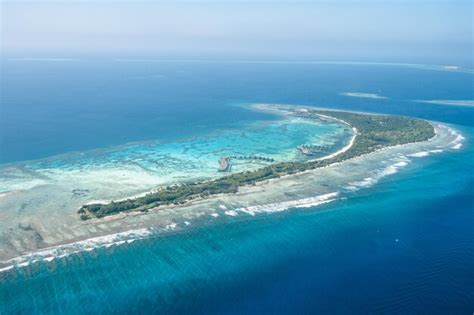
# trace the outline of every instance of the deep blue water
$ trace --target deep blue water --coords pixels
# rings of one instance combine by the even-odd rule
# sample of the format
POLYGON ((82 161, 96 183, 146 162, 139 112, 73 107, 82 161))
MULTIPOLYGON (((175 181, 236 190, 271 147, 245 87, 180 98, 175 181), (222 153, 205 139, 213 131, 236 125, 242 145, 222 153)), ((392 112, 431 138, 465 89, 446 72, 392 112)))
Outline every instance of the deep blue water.
POLYGON ((404 170, 372 187, 355 193, 351 198, 317 208, 291 211, 242 220, 230 224, 208 223, 184 233, 149 239, 122 246, 69 256, 57 262, 52 268, 40 263, 0 280, 0 313, 144 313, 151 312, 190 314, 296 313, 400 313, 471 314, 474 310, 474 174, 474 150, 471 140, 474 134, 474 108, 413 103, 417 99, 473 99, 473 74, 391 66, 223 63, 53 62, 10 61, 3 65, 1 123, 1 162, 33 159, 74 150, 81 150, 148 139, 168 140, 193 136, 247 120, 270 119, 233 105, 251 102, 271 102, 301 104, 409 115, 450 123, 466 136, 467 140, 461 151, 434 155, 420 160, 415 168, 404 170), (380 93, 389 99, 371 99, 342 96, 342 92, 380 93))
POLYGON ((196 135, 247 120, 264 119, 263 115, 257 114, 232 105, 250 102, 272 102, 306 104, 335 108, 343 108, 411 115, 465 125, 472 125, 474 121, 471 109, 467 108, 429 105, 411 102, 420 99, 472 99, 473 81, 472 73, 425 70, 394 66, 282 64, 187 62, 142 62, 90 61, 50 62, 7 60, 2 63, 0 133, 0 163, 41 158, 70 151, 83 150, 150 139, 169 140, 196 135), (391 99, 377 100, 347 97, 339 94, 352 91, 379 93, 391 99))

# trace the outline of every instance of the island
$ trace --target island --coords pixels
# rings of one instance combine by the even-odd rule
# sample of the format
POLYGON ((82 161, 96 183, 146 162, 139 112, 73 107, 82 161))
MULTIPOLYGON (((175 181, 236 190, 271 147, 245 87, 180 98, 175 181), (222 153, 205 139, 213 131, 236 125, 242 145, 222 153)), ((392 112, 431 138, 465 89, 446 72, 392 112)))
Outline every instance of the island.
MULTIPOLYGON (((272 105, 268 110, 282 111, 286 114, 307 119, 336 120, 352 129, 353 137, 348 145, 337 152, 321 158, 302 161, 279 162, 251 171, 246 171, 223 176, 217 179, 185 182, 160 188, 143 196, 107 203, 95 203, 83 205, 78 211, 80 218, 86 220, 114 215, 123 212, 139 211, 144 212, 172 205, 184 205, 196 199, 200 199, 219 194, 229 194, 236 193, 241 186, 254 185, 259 182, 323 167, 376 151, 387 147, 425 141, 435 136, 435 129, 429 122, 419 119, 408 117, 392 115, 384 115, 353 112, 272 105)), ((220 169, 225 171, 228 167, 228 160, 220 159, 220 169)), ((310 148, 304 148, 303 153, 310 148)))

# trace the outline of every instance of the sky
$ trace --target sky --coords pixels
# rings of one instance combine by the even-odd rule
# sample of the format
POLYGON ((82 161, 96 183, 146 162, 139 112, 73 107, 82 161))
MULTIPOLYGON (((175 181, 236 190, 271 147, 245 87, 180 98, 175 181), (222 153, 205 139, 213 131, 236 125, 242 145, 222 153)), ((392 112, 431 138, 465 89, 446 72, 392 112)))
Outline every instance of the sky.
POLYGON ((150 56, 173 58, 214 58, 308 60, 394 61, 413 62, 424 61, 451 63, 471 63, 473 56, 473 1, 456 0, 450 1, 377 1, 373 0, 347 1, 229 1, 108 1, 104 0, 72 1, 1 1, 2 16, 1 27, 1 47, 4 54, 28 56, 73 56, 77 55, 150 56))

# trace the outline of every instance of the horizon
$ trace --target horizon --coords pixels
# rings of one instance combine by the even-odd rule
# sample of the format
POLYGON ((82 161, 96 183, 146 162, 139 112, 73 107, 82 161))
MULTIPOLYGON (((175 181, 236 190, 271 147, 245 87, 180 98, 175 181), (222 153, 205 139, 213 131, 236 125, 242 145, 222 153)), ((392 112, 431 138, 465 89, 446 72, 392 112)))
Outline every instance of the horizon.
POLYGON ((362 1, 310 2, 300 1, 295 4, 284 1, 229 1, 218 3, 212 1, 152 2, 138 2, 124 1, 112 4, 108 1, 51 2, 47 1, 7 1, 2 3, 2 56, 8 58, 22 57, 29 58, 74 58, 80 56, 99 58, 144 58, 217 60, 304 61, 345 61, 444 64, 473 67, 472 22, 472 5, 470 1, 451 2, 445 1, 428 1, 414 3, 403 1, 381 2, 366 0, 362 1))
POLYGON ((0 314, 386 314, 469 314, 474 304, 473 276, 474 256, 474 175, 474 81, 473 0, 184 0, 76 0, 0 1, 0 314))

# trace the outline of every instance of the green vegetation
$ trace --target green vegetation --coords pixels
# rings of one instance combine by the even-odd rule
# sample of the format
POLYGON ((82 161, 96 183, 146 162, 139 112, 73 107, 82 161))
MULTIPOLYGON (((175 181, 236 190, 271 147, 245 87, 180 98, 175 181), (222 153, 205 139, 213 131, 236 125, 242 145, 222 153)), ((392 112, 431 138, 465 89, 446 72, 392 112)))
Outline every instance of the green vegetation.
POLYGON ((141 211, 145 212, 153 208, 169 205, 180 205, 195 199, 223 193, 236 193, 239 187, 246 185, 252 185, 258 182, 321 167, 375 151, 379 148, 428 140, 434 136, 434 129, 431 124, 425 121, 413 118, 389 115, 376 115, 334 111, 309 110, 305 112, 294 112, 299 116, 312 119, 319 119, 319 114, 328 116, 342 120, 346 122, 357 129, 358 133, 352 146, 349 150, 331 158, 322 160, 302 162, 283 162, 267 166, 254 171, 250 171, 233 174, 213 180, 196 182, 188 182, 177 185, 169 186, 148 194, 142 197, 104 204, 91 204, 82 206, 78 211, 81 219, 99 218, 127 211, 141 211))

